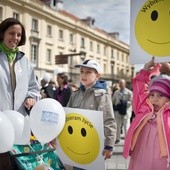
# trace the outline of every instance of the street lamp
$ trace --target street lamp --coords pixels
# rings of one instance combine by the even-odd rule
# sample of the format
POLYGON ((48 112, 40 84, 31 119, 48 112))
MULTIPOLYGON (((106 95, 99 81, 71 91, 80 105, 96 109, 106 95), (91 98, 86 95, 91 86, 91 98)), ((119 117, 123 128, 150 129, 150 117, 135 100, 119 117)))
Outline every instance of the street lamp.
MULTIPOLYGON (((73 56, 76 54, 72 55, 71 54, 70 61, 70 67, 69 65, 70 73, 70 80, 72 80, 73 76, 73 72, 72 72, 74 67, 73 64, 73 60, 72 56, 73 56)), ((85 59, 86 53, 87 52, 81 51, 80 52, 75 55, 78 55, 79 55, 81 60, 81 61, 85 59)))
POLYGON ((55 62, 56 66, 58 64, 68 64, 68 60, 69 56, 70 58, 71 56, 70 61, 69 65, 70 63, 69 69, 70 67, 70 79, 72 79, 72 68, 73 70, 72 66, 73 68, 72 63, 73 65, 72 60, 72 56, 77 56, 77 55, 81 56, 81 60, 84 60, 86 55, 86 52, 82 51, 78 52, 80 53, 65 54, 63 54, 55 55, 55 62))

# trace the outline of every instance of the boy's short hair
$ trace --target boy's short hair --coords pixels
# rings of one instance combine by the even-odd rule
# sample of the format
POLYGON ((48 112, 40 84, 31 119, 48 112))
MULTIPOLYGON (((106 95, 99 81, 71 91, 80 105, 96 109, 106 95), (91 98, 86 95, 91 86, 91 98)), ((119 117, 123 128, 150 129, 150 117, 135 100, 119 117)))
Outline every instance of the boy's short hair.
POLYGON ((92 59, 88 59, 84 61, 82 62, 84 63, 80 64, 74 66, 79 68, 82 67, 92 68, 96 70, 97 72, 97 73, 101 74, 102 72, 102 70, 100 64, 96 61, 92 59))
POLYGON ((154 91, 158 92, 170 99, 170 77, 166 75, 159 75, 161 76, 157 76, 152 79, 149 85, 149 91, 150 93, 154 91))

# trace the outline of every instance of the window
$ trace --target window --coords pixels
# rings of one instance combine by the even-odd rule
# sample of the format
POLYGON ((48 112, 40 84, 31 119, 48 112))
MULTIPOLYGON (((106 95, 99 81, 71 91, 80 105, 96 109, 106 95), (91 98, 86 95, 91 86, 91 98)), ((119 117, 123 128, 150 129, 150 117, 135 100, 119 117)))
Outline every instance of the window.
POLYGON ((16 20, 20 20, 19 13, 13 12, 13 18, 18 19, 16 20))
POLYGON ((53 0, 53 6, 56 6, 57 4, 57 0, 53 0))
POLYGON ((97 53, 100 53, 100 46, 101 45, 97 44, 97 53))
POLYGON ((72 45, 73 41, 73 35, 74 34, 70 33, 69 37, 69 41, 72 45))
POLYGON ((111 58, 114 58, 114 51, 115 50, 111 49, 111 58))
POLYGON ((81 48, 85 48, 85 40, 82 36, 81 41, 81 48))
POLYGON ((51 62, 51 49, 47 49, 46 54, 46 63, 50 64, 51 62))
POLYGON ((47 36, 50 36, 51 38, 52 34, 52 27, 49 25, 47 25, 47 36))
POLYGON ((117 52, 117 60, 119 60, 119 54, 120 54, 118 50, 117 52))
POLYGON ((126 62, 127 64, 128 62, 128 60, 129 58, 127 54, 125 54, 126 62))
POLYGON ((114 74, 114 67, 115 66, 111 65, 111 74, 114 74))
POLYGON ((32 19, 32 30, 34 31, 38 31, 38 20, 36 19, 32 19))
POLYGON ((90 51, 93 51, 93 43, 94 42, 90 41, 90 51))
POLYGON ((60 29, 59 32, 59 39, 62 40, 63 40, 63 30, 60 29))
POLYGON ((107 47, 105 45, 104 47, 103 51, 104 50, 103 54, 106 55, 107 55, 107 47))
POLYGON ((3 9, 4 8, 0 7, 0 21, 2 21, 3 17, 3 9))
POLYGON ((32 44, 31 47, 31 61, 35 66, 37 64, 38 50, 38 45, 36 45, 32 44))
POLYGON ((103 64, 104 73, 106 74, 107 73, 107 69, 106 64, 103 64))
POLYGON ((122 62, 124 62, 124 54, 122 52, 122 62))
POLYGON ((118 66, 117 68, 117 74, 120 74, 119 70, 120 70, 118 66))

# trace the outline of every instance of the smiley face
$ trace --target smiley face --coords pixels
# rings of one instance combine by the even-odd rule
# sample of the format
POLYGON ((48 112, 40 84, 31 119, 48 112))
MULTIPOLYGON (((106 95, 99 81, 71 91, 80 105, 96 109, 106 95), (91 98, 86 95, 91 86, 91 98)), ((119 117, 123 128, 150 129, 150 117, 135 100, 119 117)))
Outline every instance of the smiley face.
POLYGON ((59 143, 64 153, 73 161, 80 164, 88 164, 94 161, 97 157, 99 153, 100 147, 100 142, 98 134, 94 126, 93 125, 87 118, 80 114, 76 113, 70 113, 66 115, 66 122, 64 127, 58 138, 59 143))
POLYGON ((135 35, 138 42, 141 48, 148 53, 152 55, 160 57, 164 57, 170 55, 170 7, 170 0, 162 0, 152 1, 148 0, 142 7, 139 12, 136 19, 135 26, 135 35))

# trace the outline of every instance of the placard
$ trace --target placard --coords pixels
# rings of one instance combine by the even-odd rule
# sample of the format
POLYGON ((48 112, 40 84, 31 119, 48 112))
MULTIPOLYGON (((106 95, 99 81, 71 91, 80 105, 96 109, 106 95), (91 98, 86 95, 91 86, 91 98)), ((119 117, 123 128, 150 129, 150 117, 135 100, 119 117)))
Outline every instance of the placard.
POLYGON ((87 110, 81 109, 67 108, 63 108, 65 109, 66 117, 66 122, 64 127, 57 139, 57 153, 63 163, 72 166, 82 168, 88 170, 104 170, 105 168, 105 163, 103 155, 102 157, 102 153, 104 146, 103 124, 103 114, 101 111, 87 110))
POLYGON ((130 22, 131 26, 130 31, 130 63, 133 64, 143 64, 151 60, 152 56, 155 56, 155 61, 158 62, 170 62, 170 15, 169 10, 170 4, 170 0, 131 0, 131 5, 130 22))

